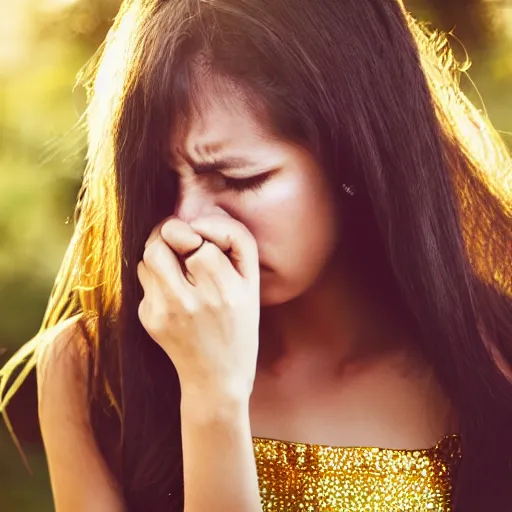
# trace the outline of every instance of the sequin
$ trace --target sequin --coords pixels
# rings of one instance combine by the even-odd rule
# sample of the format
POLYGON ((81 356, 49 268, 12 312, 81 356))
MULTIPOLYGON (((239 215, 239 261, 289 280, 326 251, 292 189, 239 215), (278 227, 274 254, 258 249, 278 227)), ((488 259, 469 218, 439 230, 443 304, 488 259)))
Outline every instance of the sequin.
POLYGON ((461 458, 460 441, 458 435, 445 436, 434 448, 419 450, 397 450, 373 448, 347 448, 305 444, 258 438, 254 437, 254 448, 257 465, 262 503, 264 512, 412 512, 426 511, 451 512, 452 481, 461 458))

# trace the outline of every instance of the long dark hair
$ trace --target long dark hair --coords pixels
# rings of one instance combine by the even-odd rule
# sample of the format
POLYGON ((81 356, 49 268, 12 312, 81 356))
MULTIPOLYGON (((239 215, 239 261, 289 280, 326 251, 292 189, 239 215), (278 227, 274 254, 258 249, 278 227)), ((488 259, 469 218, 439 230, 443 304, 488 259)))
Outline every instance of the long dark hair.
MULTIPOLYGON (((455 510, 502 510, 512 502, 512 385, 507 372, 512 366, 512 222, 511 157, 491 123, 467 99, 458 86, 462 67, 455 59, 445 36, 413 20, 399 0, 167 0, 126 0, 106 40, 80 78, 89 91, 87 122, 89 138, 87 167, 77 207, 76 229, 53 292, 41 331, 1 372, 3 392, 12 369, 24 361, 30 369, 43 336, 73 316, 79 321, 90 348, 90 391, 96 438, 122 486, 130 511, 182 510, 184 504, 178 382, 174 366, 142 328, 137 313, 141 293, 135 270, 151 227, 174 210, 178 182, 165 163, 170 129, 185 122, 200 97, 205 79, 226 78, 253 95, 256 115, 266 114, 280 136, 308 145, 324 167, 339 198, 343 198, 341 183, 355 184, 358 194, 352 198, 358 215, 343 216, 353 233, 369 222, 371 243, 378 246, 404 305, 404 313, 413 318, 420 334, 418 339, 459 416, 463 458, 455 486, 455 510)), ((19 379, 4 397, 3 408, 20 383, 19 379)))

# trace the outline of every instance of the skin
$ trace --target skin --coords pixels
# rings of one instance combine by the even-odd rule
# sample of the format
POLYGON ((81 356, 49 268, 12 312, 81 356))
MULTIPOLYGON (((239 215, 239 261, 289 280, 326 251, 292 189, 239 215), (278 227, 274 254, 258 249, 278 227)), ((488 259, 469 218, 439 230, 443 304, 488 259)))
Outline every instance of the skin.
POLYGON ((244 94, 218 88, 202 96, 207 99, 197 109, 183 138, 170 137, 170 165, 180 178, 180 198, 175 211, 176 217, 186 223, 214 214, 235 218, 250 231, 256 241, 261 274, 260 288, 261 312, 258 365, 251 400, 251 422, 253 435, 323 444, 379 446, 393 448, 418 448, 433 446, 443 434, 451 433, 455 427, 448 403, 430 369, 417 351, 409 330, 387 301, 367 286, 345 260, 344 251, 343 222, 337 215, 332 190, 324 173, 307 149, 275 137, 269 126, 247 109, 244 94), (206 174, 197 174, 203 164, 232 158, 244 158, 254 163, 245 167, 234 166, 206 174), (233 190, 229 185, 233 180, 248 179, 263 175, 272 170, 268 180, 255 190, 233 190))
POLYGON ((282 304, 302 294, 315 281, 335 249, 339 228, 334 210, 333 198, 329 194, 329 186, 311 154, 304 148, 276 138, 263 130, 242 105, 237 105, 228 110, 222 102, 214 102, 193 120, 184 141, 171 153, 171 166, 180 176, 181 195, 175 211, 176 217, 188 223, 205 215, 218 214, 231 216, 245 225, 257 241, 262 282, 260 303, 264 306, 282 304), (239 169, 231 168, 219 172, 199 175, 194 171, 195 163, 206 163, 220 159, 242 158, 254 164, 239 169), (264 176, 269 170, 268 179, 258 190, 230 190, 231 182, 223 183, 226 178, 242 187, 244 179, 264 176))
MULTIPOLYGON (((170 135, 170 165, 180 178, 180 198, 173 216, 153 228, 137 271, 145 295, 138 310, 141 324, 176 364, 182 389, 181 413, 184 473, 185 512, 213 511, 261 511, 252 436, 343 446, 372 446, 413 449, 429 447, 455 428, 448 403, 426 363, 417 352, 409 331, 385 299, 366 286, 344 258, 344 247, 351 242, 343 237, 343 220, 336 217, 331 189, 321 170, 308 150, 272 136, 268 126, 250 114, 241 96, 205 96, 209 101, 200 107, 181 138, 170 135), (255 165, 241 169, 240 165, 208 174, 196 173, 214 158, 250 158, 255 165), (241 190, 235 179, 247 179, 268 171, 273 175, 257 190, 241 190)), ((126 510, 119 488, 102 458, 93 435, 86 397, 85 361, 79 349, 82 344, 80 331, 70 321, 49 344, 41 349, 38 362, 39 414, 48 461, 56 510, 121 512, 126 510)))

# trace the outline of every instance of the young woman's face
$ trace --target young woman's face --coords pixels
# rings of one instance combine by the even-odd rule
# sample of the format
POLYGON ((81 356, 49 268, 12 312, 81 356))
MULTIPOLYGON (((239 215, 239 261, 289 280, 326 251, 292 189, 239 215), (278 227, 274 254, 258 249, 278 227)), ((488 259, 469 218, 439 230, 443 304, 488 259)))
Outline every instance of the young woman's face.
POLYGON ((256 121, 239 97, 233 95, 221 102, 211 98, 198 115, 191 119, 179 146, 175 144, 171 133, 170 157, 173 170, 179 174, 180 193, 174 214, 188 223, 200 216, 213 213, 225 213, 242 222, 251 232, 257 241, 261 274, 261 306, 277 305, 291 300, 300 295, 313 284, 333 254, 337 245, 339 229, 331 190, 323 172, 307 150, 284 140, 278 140, 260 123, 256 121), (225 162, 216 171, 203 166, 215 162, 225 162))

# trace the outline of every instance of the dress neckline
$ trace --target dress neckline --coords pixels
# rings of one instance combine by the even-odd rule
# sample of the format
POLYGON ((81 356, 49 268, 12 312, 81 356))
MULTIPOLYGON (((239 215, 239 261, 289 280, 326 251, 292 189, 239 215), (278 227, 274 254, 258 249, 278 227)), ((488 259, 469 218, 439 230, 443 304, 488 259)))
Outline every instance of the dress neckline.
POLYGON ((317 444, 294 441, 290 441, 272 438, 253 436, 253 442, 257 444, 272 444, 276 446, 294 448, 310 448, 318 450, 333 450, 338 452, 343 451, 370 451, 409 453, 426 453, 436 451, 445 446, 455 443, 460 443, 460 435, 456 433, 443 435, 437 443, 431 447, 410 449, 388 448, 372 446, 342 446, 322 444, 317 444))

